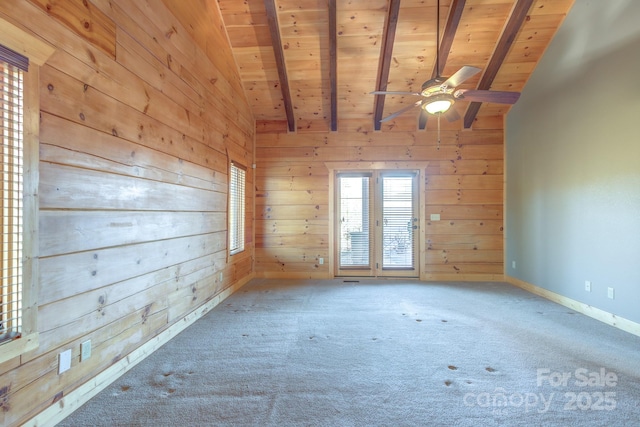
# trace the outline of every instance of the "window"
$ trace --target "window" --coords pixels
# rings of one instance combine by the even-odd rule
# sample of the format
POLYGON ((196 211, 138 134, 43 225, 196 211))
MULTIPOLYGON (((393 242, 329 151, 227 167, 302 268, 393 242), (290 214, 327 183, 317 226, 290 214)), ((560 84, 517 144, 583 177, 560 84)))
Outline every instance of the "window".
POLYGON ((0 295, 0 343, 20 338, 22 334, 22 298, 23 221, 23 134, 24 88, 23 73, 28 70, 28 59, 0 45, 0 174, 3 178, 0 182, 0 270, 1 274, 0 295))
POLYGON ((246 169, 233 161, 230 166, 229 191, 229 251, 231 255, 244 251, 245 241, 245 189, 246 169))
POLYGON ((38 347, 37 318, 38 242, 38 195, 39 131, 39 69, 56 50, 50 46, 0 17, 0 174, 2 178, 0 182, 0 269, 1 273, 0 292, 0 363, 9 360, 38 347))

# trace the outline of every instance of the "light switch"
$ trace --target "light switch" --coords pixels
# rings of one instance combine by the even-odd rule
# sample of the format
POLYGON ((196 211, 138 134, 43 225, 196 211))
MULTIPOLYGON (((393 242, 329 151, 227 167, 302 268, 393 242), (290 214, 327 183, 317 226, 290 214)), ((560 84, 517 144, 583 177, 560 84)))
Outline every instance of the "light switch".
POLYGON ((69 349, 59 354, 59 365, 58 374, 60 374, 70 369, 71 365, 71 357, 72 353, 71 349, 69 349))
POLYGON ((430 219, 433 221, 440 221, 440 214, 438 213, 433 213, 430 215, 430 219))
POLYGON ((91 357, 91 340, 87 340, 81 344, 81 362, 82 362, 91 357))

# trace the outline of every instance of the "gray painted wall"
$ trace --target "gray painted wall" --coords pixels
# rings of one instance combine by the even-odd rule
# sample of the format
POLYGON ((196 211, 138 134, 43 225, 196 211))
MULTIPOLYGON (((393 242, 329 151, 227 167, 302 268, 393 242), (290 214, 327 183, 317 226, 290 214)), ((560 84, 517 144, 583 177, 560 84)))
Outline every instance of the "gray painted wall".
POLYGON ((507 174, 505 274, 636 322, 640 322, 640 26, 640 0, 577 0, 525 88, 521 98, 507 116, 507 174), (607 299, 607 287, 615 288, 615 300, 607 299), (591 293, 585 291, 585 280, 592 281, 591 293))

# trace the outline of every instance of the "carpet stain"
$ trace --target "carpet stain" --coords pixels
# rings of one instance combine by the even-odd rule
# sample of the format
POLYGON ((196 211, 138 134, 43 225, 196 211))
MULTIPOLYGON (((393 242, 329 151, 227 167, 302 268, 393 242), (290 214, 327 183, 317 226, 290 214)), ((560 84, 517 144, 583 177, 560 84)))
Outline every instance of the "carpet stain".
POLYGON ((422 319, 416 319, 416 322, 422 322, 422 319))
POLYGON ((168 393, 172 394, 173 393, 177 390, 176 389, 170 388, 169 390, 168 388, 168 393))
POLYGON ((450 365, 449 364, 448 369, 452 370, 456 370, 458 369, 457 367, 453 365, 450 365))
POLYGON ((309 336, 309 340, 311 340, 315 339, 315 336, 311 335, 313 336, 309 336))
POLYGON ((249 335, 247 334, 242 334, 243 337, 249 337, 249 335))
POLYGON ((163 374, 164 377, 168 377, 174 374, 172 373, 174 372, 168 372, 163 374))
POLYGON ((441 322, 446 323, 449 321, 442 319, 441 322))
POLYGON ((124 386, 121 386, 121 391, 125 392, 129 390, 131 387, 126 385, 122 385, 124 386))
POLYGON ((497 371, 493 368, 489 366, 490 367, 486 367, 485 370, 488 372, 493 372, 497 371))
POLYGON ((453 381, 447 380, 444 382, 445 386, 449 387, 452 383, 452 382, 453 381))
POLYGON ((372 340, 375 341, 379 338, 373 337, 372 340))

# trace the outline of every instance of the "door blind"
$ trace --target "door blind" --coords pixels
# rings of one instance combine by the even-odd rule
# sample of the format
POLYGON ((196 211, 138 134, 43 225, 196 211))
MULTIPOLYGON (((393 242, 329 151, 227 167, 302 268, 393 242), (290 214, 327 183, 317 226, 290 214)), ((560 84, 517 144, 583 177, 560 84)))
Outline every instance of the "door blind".
POLYGON ((382 258, 383 268, 405 269, 414 267, 414 225, 415 220, 413 202, 413 176, 383 176, 382 181, 383 189, 382 212, 383 258, 382 258))
POLYGON ((370 265, 370 193, 369 185, 371 174, 361 175, 349 175, 339 175, 339 197, 340 201, 339 210, 340 232, 340 267, 362 267, 370 265))

